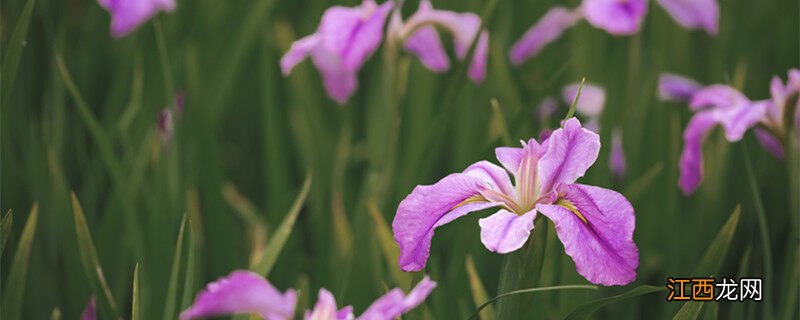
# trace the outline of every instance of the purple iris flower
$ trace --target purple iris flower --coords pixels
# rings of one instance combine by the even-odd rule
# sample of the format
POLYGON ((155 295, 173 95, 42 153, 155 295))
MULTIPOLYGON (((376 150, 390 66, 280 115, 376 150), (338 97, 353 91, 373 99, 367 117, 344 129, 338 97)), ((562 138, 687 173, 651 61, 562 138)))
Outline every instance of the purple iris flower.
POLYGON ((704 28, 709 35, 714 35, 718 34, 719 5, 716 0, 657 0, 657 3, 663 7, 682 27, 690 29, 704 28))
POLYGON ((731 142, 739 141, 747 130, 759 123, 765 115, 769 102, 765 101, 752 102, 740 92, 728 86, 722 85, 710 85, 693 94, 690 101, 690 109, 696 112, 689 122, 683 135, 684 143, 684 148, 680 157, 680 169, 679 186, 686 195, 693 193, 702 181, 703 171, 702 145, 709 132, 718 124, 723 127, 726 139, 731 142))
POLYGON ((374 0, 364 0, 361 6, 352 8, 350 7, 334 6, 324 12, 320 25, 316 32, 293 43, 290 49, 282 58, 280 62, 283 74, 288 75, 293 67, 309 56, 322 75, 325 88, 329 96, 341 104, 345 104, 358 86, 357 74, 364 63, 376 50, 382 41, 383 37, 383 30, 386 18, 393 5, 393 1, 388 1, 381 5, 377 5, 374 0))
MULTIPOLYGON (((198 295, 192 306, 181 313, 180 318, 182 320, 246 313, 256 314, 265 319, 274 320, 294 319, 296 299, 296 292, 291 289, 282 294, 266 280, 259 275, 249 271, 235 271, 228 276, 211 283, 202 291, 198 295)), ((358 319, 371 320, 388 320, 396 318, 416 307, 423 302, 436 286, 436 282, 432 281, 426 276, 406 295, 399 289, 393 289, 375 301, 358 319)), ((305 312, 304 318, 310 320, 337 320, 354 319, 353 310, 350 305, 339 309, 333 295, 325 289, 321 289, 318 296, 318 300, 313 309, 305 312)))
POLYGON ((678 75, 672 74, 663 74, 659 76, 658 88, 659 98, 663 101, 672 101, 689 102, 694 94, 702 88, 702 85, 696 81, 692 79, 678 75))
POLYGON ((81 320, 97 320, 96 298, 93 294, 90 299, 85 308, 81 314, 81 320))
MULTIPOLYGON (((792 69, 788 71, 788 78, 785 85, 780 78, 776 76, 772 78, 770 85, 771 100, 767 107, 767 111, 765 117, 762 121, 764 128, 756 128, 755 133, 756 137, 763 147, 777 158, 783 160, 784 158, 784 150, 780 139, 785 139, 788 134, 788 129, 784 125, 784 116, 787 111, 789 100, 794 96, 800 94, 800 70, 796 69, 792 69)), ((795 102, 795 132, 800 133, 800 107, 800 99, 795 102)))
POLYGON ((469 48, 476 36, 478 36, 474 54, 468 70, 468 75, 476 84, 480 84, 485 78, 489 44, 489 35, 486 30, 479 32, 481 21, 479 16, 473 13, 458 13, 450 11, 434 9, 429 0, 422 0, 417 11, 407 21, 403 23, 398 10, 393 15, 390 24, 390 33, 394 39, 402 42, 405 49, 409 52, 417 56, 425 67, 435 72, 443 72, 449 69, 450 62, 440 38, 436 26, 451 33, 453 37, 456 56, 460 61, 466 58, 469 48))
POLYGON ((584 0, 579 8, 572 10, 560 6, 552 8, 513 45, 509 55, 511 62, 516 65, 537 54, 543 47, 559 38, 565 30, 571 27, 584 17, 591 25, 605 30, 613 35, 629 35, 638 32, 642 21, 647 12, 647 0, 584 0))
POLYGON ((617 180, 621 180, 625 176, 626 170, 626 163, 622 140, 622 132, 618 129, 614 129, 612 132, 612 138, 610 158, 610 168, 613 175, 617 180))
POLYGON ((137 28, 160 11, 172 12, 176 6, 174 0, 99 0, 99 4, 111 14, 111 35, 117 38, 125 36, 137 28))
POLYGON ((639 261, 638 250, 632 238, 635 227, 634 209, 624 196, 612 190, 575 183, 596 160, 600 147, 599 135, 583 128, 577 119, 571 118, 548 138, 540 143, 533 139, 522 143, 522 148, 502 147, 495 150, 498 159, 505 169, 486 161, 477 162, 461 173, 450 174, 433 185, 418 186, 400 203, 392 225, 395 239, 400 248, 399 265, 405 271, 417 271, 423 269, 429 256, 431 243, 435 229, 471 212, 494 207, 500 208, 496 213, 479 221, 481 241, 488 250, 503 254, 520 249, 529 238, 539 212, 553 221, 559 238, 564 245, 567 254, 571 256, 579 273, 591 282, 606 285, 622 285, 634 281, 639 261), (508 174, 514 174, 514 185, 508 174))

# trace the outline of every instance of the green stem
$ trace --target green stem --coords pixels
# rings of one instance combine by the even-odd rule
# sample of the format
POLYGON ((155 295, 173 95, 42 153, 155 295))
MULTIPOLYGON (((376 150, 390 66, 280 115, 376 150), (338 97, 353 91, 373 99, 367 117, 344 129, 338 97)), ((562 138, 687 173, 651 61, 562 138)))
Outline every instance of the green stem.
MULTIPOLYGON (((746 169, 752 192, 755 206, 759 232, 761 239, 761 244, 764 257, 764 287, 768 293, 771 290, 772 274, 773 267, 767 218, 764 209, 753 170, 746 144, 742 144, 746 169)), ((773 318, 772 303, 765 300, 763 319, 769 320, 773 318)))
MULTIPOLYGON (((547 241, 547 220, 543 218, 538 218, 535 223, 534 234, 522 248, 505 256, 500 275, 498 290, 498 294, 502 296, 525 287, 536 287, 539 283, 547 241)), ((527 309, 523 309, 524 306, 530 306, 530 301, 523 302, 520 296, 514 296, 497 302, 497 319, 517 319, 522 317, 527 309)))

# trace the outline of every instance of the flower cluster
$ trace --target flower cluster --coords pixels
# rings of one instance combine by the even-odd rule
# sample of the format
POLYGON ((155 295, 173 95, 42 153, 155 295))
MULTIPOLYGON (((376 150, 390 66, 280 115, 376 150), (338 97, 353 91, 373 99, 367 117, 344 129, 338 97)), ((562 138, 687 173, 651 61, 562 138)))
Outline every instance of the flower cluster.
POLYGON ((794 127, 800 125, 800 116, 797 97, 800 92, 800 70, 793 69, 788 72, 788 79, 785 85, 778 77, 774 77, 770 85, 771 99, 752 101, 739 91, 729 86, 720 84, 704 86, 691 79, 670 74, 660 76, 658 92, 662 100, 688 102, 690 108, 694 113, 683 134, 684 146, 680 159, 680 171, 679 186, 686 195, 692 194, 703 180, 703 143, 709 132, 717 125, 722 125, 727 141, 734 142, 741 140, 747 130, 754 128, 755 135, 765 149, 779 159, 784 157, 783 142, 791 128, 785 119, 792 116, 787 113, 794 109, 794 127))

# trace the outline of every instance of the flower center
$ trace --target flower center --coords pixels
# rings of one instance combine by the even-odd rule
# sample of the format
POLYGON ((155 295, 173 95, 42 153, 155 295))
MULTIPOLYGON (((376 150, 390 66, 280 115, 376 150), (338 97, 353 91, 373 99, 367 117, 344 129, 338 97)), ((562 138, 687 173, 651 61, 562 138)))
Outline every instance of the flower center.
POLYGON ((584 224, 588 224, 588 222, 586 218, 582 215, 574 204, 568 200, 562 198, 557 200, 555 204, 556 204, 563 207, 568 210, 569 210, 579 218, 584 224))

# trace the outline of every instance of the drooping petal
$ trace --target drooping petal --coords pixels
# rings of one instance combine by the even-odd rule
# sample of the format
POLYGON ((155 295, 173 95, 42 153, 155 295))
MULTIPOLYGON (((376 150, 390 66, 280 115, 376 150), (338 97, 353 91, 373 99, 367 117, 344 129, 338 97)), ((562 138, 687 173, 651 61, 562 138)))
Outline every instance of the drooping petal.
POLYGON ((81 320, 97 320, 97 318, 96 299, 94 295, 92 295, 89 300, 85 308, 81 314, 81 320))
POLYGON ((537 213, 533 211, 520 215, 502 209, 489 217, 478 220, 481 228, 481 241, 487 249, 493 252, 504 254, 515 251, 523 246, 528 239, 534 227, 533 221, 537 213))
MULTIPOLYGON (((589 117, 599 117, 602 113, 605 104, 606 96, 604 89, 597 85, 586 83, 582 89, 580 98, 576 105, 576 111, 580 114, 589 117)), ((577 96, 578 91, 580 87, 580 83, 576 83, 564 87, 562 91, 562 96, 563 100, 569 107, 577 96)))
POLYGON ((348 101, 350 96, 354 93, 358 85, 358 81, 356 71, 350 70, 345 67, 342 62, 341 57, 328 50, 322 46, 317 46, 312 54, 312 60, 320 72, 323 78, 323 83, 327 93, 334 100, 343 105, 348 101))
POLYGON ((559 183, 571 183, 584 174, 597 158, 600 147, 600 140, 597 134, 581 127, 580 122, 575 118, 571 118, 565 122, 564 127, 554 131, 548 140, 548 148, 538 163, 540 194, 544 194, 550 191, 559 183))
POLYGON ((598 187, 579 184, 561 184, 557 189, 562 198, 557 204, 540 204, 535 208, 554 222, 557 234, 567 253, 575 261, 577 272, 591 282, 608 286, 628 284, 636 279, 636 270, 639 264, 638 250, 633 240, 633 234, 635 227, 635 219, 633 207, 624 196, 614 191, 598 187))
POLYGON ((464 202, 469 198, 479 196, 481 191, 488 186, 486 182, 476 177, 460 173, 448 175, 433 185, 418 186, 400 203, 392 225, 395 240, 400 248, 399 265, 403 271, 418 271, 423 269, 429 256, 431 243, 435 228, 448 223, 470 212, 484 209, 498 205, 490 202, 464 202))
POLYGON ((403 314, 413 309, 422 303, 437 285, 436 282, 432 281, 426 276, 406 295, 398 288, 393 289, 372 303, 362 315, 357 318, 360 320, 386 320, 398 318, 403 314))
POLYGON ((584 0, 581 7, 581 11, 589 23, 598 28, 601 28, 614 35, 629 35, 638 32, 642 21, 647 11, 647 0, 584 0))
POLYGON ((347 320, 355 318, 352 312, 352 307, 348 306, 338 310, 337 304, 334 295, 324 288, 319 290, 318 300, 313 309, 305 312, 304 319, 309 320, 347 320))
POLYGON ((420 1, 419 9, 409 18, 404 26, 402 34, 407 34, 424 26, 433 25, 443 28, 453 35, 456 54, 458 59, 464 59, 472 42, 478 34, 478 30, 481 23, 480 17, 473 13, 457 13, 452 11, 442 10, 435 10, 428 0, 420 1))
POLYGON ((719 6, 716 0, 656 0, 679 24, 688 29, 704 28, 709 35, 716 35, 718 31, 719 6))
POLYGON ((742 104, 725 110, 715 110, 719 115, 719 119, 725 131, 726 139, 731 142, 739 141, 747 130, 759 123, 765 115, 768 107, 771 103, 770 101, 758 101, 758 102, 742 104))
POLYGON ((673 74, 662 74, 659 78, 658 90, 659 94, 659 98, 663 101, 672 101, 689 102, 693 94, 702 88, 701 84, 689 78, 673 74))
POLYGON ((691 194, 696 190, 703 178, 703 143, 710 130, 713 128, 716 123, 711 111, 703 111, 694 115, 687 125, 683 135, 684 145, 680 158, 680 169, 679 186, 685 195, 691 194))
POLYGON ((139 0, 135 1, 127 0, 99 0, 100 5, 110 12, 112 16, 111 27, 111 35, 116 38, 122 37, 133 31, 160 11, 170 12, 175 9, 175 0, 139 0))
POLYGON ((438 32, 433 26, 426 26, 420 28, 406 39, 404 46, 406 50, 417 56, 425 67, 435 72, 442 72, 450 69, 450 61, 441 42, 438 32))
POLYGON ((288 75, 295 66, 311 54, 311 53, 320 43, 320 36, 315 33, 295 41, 287 52, 283 56, 280 61, 281 70, 284 75, 288 75))
POLYGON ((581 15, 577 12, 559 6, 551 9, 534 25, 512 46, 509 57, 512 63, 516 65, 520 64, 529 58, 536 55, 541 49, 561 36, 564 31, 574 25, 581 19, 581 15))
POLYGON ((784 160, 785 156, 782 144, 774 135, 765 129, 758 127, 756 127, 754 132, 757 139, 764 149, 765 149, 771 154, 780 160, 784 160))
POLYGON ((255 313, 268 320, 289 319, 293 318, 296 299, 296 293, 291 289, 282 294, 261 276, 249 271, 234 271, 229 275, 209 284, 204 290, 200 292, 192 305, 180 314, 180 319, 183 320, 246 313, 255 313))
POLYGON ((371 15, 356 28, 353 32, 348 40, 348 45, 342 53, 344 64, 350 70, 359 70, 363 64, 377 49, 383 39, 385 21, 393 6, 394 1, 386 1, 375 9, 371 8, 366 8, 368 5, 362 5, 361 10, 362 18, 366 11, 371 11, 371 15))
POLYGON ((469 66, 468 72, 468 76, 472 79, 475 84, 481 84, 486 77, 486 73, 489 45, 489 33, 485 30, 481 32, 476 45, 472 60, 469 66))
POLYGON ((621 179, 625 176, 626 170, 626 166, 625 155, 622 142, 622 133, 619 129, 615 129, 612 133, 612 143, 610 157, 610 168, 612 173, 617 180, 621 179))

